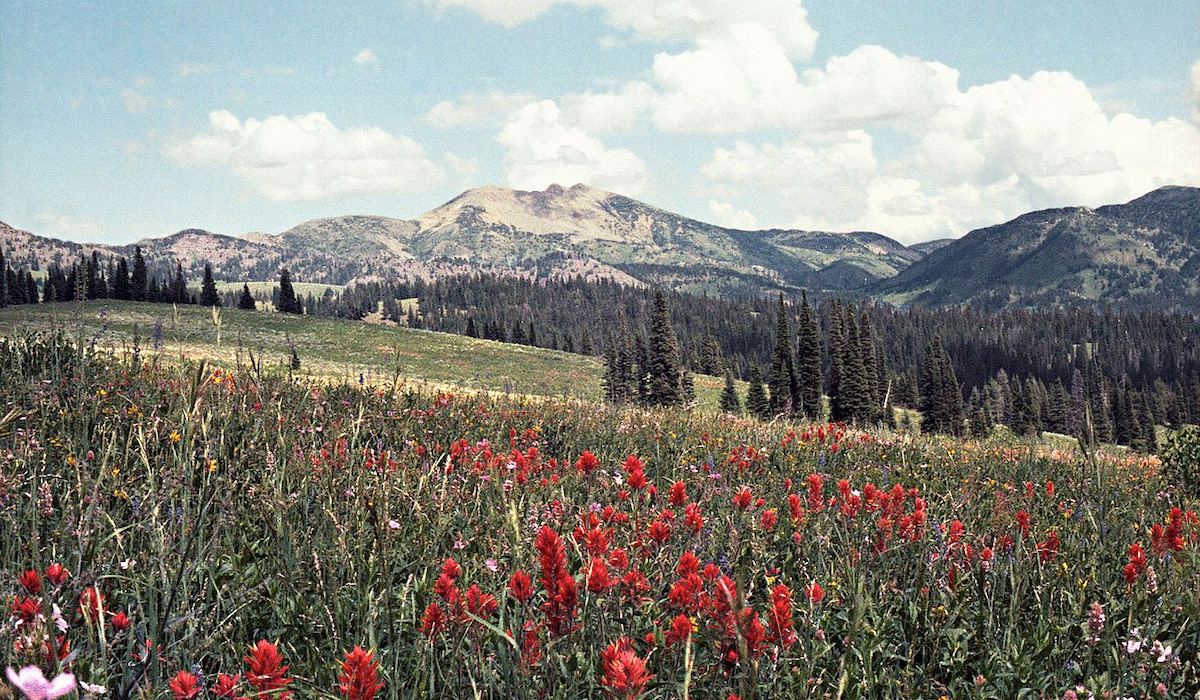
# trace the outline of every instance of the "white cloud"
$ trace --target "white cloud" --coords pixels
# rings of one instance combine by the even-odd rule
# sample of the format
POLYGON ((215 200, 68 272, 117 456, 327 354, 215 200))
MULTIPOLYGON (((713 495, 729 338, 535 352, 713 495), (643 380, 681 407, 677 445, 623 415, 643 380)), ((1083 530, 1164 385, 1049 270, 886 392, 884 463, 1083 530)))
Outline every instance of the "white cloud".
POLYGON ((722 201, 710 200, 708 204, 714 223, 726 227, 745 230, 754 230, 757 224, 756 217, 748 211, 737 209, 730 203, 722 201))
POLYGON ((647 84, 636 80, 626 84, 619 92, 599 93, 588 92, 563 96, 561 107, 564 120, 591 133, 600 134, 628 131, 633 128, 640 117, 649 107, 654 97, 654 89, 647 84))
POLYGON ((118 96, 126 111, 131 114, 143 114, 149 111, 152 104, 152 100, 143 94, 132 88, 128 88, 120 92, 118 96))
POLYGON ((187 77, 195 75, 203 75, 213 73, 219 70, 217 66, 203 63, 182 63, 176 68, 180 77, 187 77))
POLYGON ((733 201, 752 201, 761 191, 788 203, 794 225, 806 228, 875 230, 908 242, 963 233, 978 227, 1002 222, 1031 209, 1071 205, 1091 206, 1126 201, 1165 184, 1200 185, 1200 129, 1174 117, 1156 122, 1124 113, 1108 118, 1083 83, 1066 73, 1038 73, 1026 79, 1017 76, 938 98, 943 104, 924 118, 918 110, 906 116, 906 128, 920 138, 912 148, 893 160, 879 161, 870 135, 858 130, 822 135, 817 131, 776 144, 739 143, 733 148, 717 148, 701 173, 733 201))
POLYGON ((210 112, 207 132, 164 144, 163 156, 183 166, 205 165, 226 167, 260 197, 273 201, 315 200, 378 192, 407 192, 428 190, 446 182, 445 171, 429 158, 420 144, 405 136, 396 136, 376 127, 340 130, 321 112, 291 117, 276 115, 262 120, 248 119, 242 122, 229 111, 210 112))
POLYGON ((375 53, 368 48, 364 48, 354 56, 352 60, 354 64, 362 66, 370 66, 377 67, 379 63, 379 60, 375 53))
POLYGON ((626 149, 611 149, 579 127, 564 124, 558 107, 553 100, 545 100, 525 105, 511 114, 496 139, 505 148, 508 167, 507 178, 510 185, 519 189, 540 190, 554 183, 570 186, 576 183, 584 183, 623 193, 636 194, 647 189, 648 181, 645 164, 635 153, 626 149))
POLYGON ((535 96, 529 93, 509 93, 498 91, 491 91, 486 93, 469 93, 461 96, 456 100, 442 101, 432 107, 424 116, 425 121, 439 128, 446 128, 476 126, 489 122, 496 118, 509 113, 535 100, 535 96))
POLYGON ((269 75, 286 75, 288 76, 293 75, 297 72, 292 66, 275 65, 273 66, 263 66, 262 71, 269 75))
POLYGON ((1191 65, 1188 85, 1186 95, 1192 109, 1192 116, 1195 121, 1200 122, 1200 59, 1199 59, 1191 65))
POLYGON ((814 50, 818 35, 808 22, 807 13, 799 0, 742 0, 736 3, 725 0, 674 0, 654 2, 643 0, 425 0, 440 7, 456 6, 471 9, 488 21, 510 27, 529 21, 556 5, 565 4, 602 9, 608 24, 612 27, 631 31, 642 40, 656 42, 691 42, 701 39, 725 36, 735 25, 754 24, 769 30, 775 42, 784 48, 788 56, 797 60, 808 60, 814 50))
POLYGON ((37 234, 82 242, 95 241, 104 229, 102 223, 93 219, 80 218, 54 211, 44 211, 34 216, 38 226, 37 234))

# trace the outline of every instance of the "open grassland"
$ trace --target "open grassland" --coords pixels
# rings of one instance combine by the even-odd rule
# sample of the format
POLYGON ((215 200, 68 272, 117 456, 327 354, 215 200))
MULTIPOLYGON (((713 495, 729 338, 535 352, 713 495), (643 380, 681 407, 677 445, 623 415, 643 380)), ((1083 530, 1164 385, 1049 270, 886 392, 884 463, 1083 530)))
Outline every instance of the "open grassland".
POLYGON ((157 364, 84 351, 60 338, 0 340, 0 593, 10 604, 0 645, 0 665, 71 672, 115 698, 329 697, 340 682, 347 699, 384 698, 932 698, 1191 697, 1200 676, 1200 565, 1197 560, 1196 441, 1190 462, 1133 455, 1054 450, 1031 444, 959 441, 821 425, 769 424, 700 412, 620 410, 564 398, 547 400, 297 379, 273 369, 231 371, 193 362, 157 364))
MULTIPOLYGON (((557 396, 596 400, 601 396, 602 361, 598 358, 551 350, 381 324, 259 311, 221 309, 219 335, 210 308, 109 301, 94 301, 82 303, 44 304, 0 308, 0 333, 10 334, 34 330, 60 330, 73 338, 119 354, 131 354, 136 336, 142 357, 160 356, 166 362, 182 358, 205 359, 227 368, 248 364, 252 353, 258 362, 278 366, 288 364, 292 346, 301 360, 301 375, 331 379, 378 384, 398 377, 406 382, 540 396, 557 396)), ((715 411, 723 382, 716 377, 695 376, 698 404, 703 410, 715 411)))

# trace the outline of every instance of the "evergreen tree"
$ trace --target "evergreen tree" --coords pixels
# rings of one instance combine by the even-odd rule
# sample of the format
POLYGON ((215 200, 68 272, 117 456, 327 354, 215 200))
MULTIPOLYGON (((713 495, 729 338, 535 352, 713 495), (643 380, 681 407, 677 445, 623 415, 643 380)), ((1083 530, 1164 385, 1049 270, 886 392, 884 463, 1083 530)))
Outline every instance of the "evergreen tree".
POLYGON ((969 432, 972 437, 981 438, 988 438, 994 430, 994 424, 988 402, 982 393, 976 388, 972 392, 969 402, 969 432))
POLYGON ((244 283, 243 287, 238 300, 237 307, 242 310, 256 310, 256 302, 249 289, 248 284, 244 283))
POLYGON ((830 420, 836 421, 845 420, 846 416, 842 414, 842 400, 843 364, 844 358, 843 317, 840 302, 835 300, 832 304, 826 318, 827 326, 827 345, 828 371, 826 387, 830 405, 830 420))
POLYGON ((132 300, 132 289, 129 274, 128 264, 125 258, 121 257, 117 261, 111 283, 112 298, 120 300, 132 300))
POLYGON ((132 300, 137 301, 147 301, 147 296, 148 284, 146 264, 139 245, 135 249, 133 266, 130 283, 130 292, 132 300))
POLYGON ((217 290, 213 276, 211 264, 206 263, 204 267, 204 273, 201 290, 200 301, 200 306, 211 307, 221 307, 221 301, 220 296, 217 290))
POLYGON ((31 271, 26 271, 25 277, 26 293, 26 303, 35 304, 38 302, 38 292, 37 285, 31 271))
POLYGON ((818 323, 813 309, 809 303, 806 291, 802 295, 798 333, 798 346, 796 358, 797 380, 799 386, 800 400, 799 410, 806 417, 814 420, 820 418, 822 411, 821 401, 823 385, 821 350, 818 323))
POLYGON ((648 379, 649 383, 647 399, 649 404, 667 406, 679 404, 682 399, 680 383, 680 367, 679 348, 671 321, 665 297, 660 289, 655 294, 654 309, 648 353, 648 379))
POLYGON ((74 287, 73 300, 79 302, 85 301, 87 297, 88 264, 85 260, 81 260, 75 267, 74 272, 74 287))
POLYGON ((791 412, 794 405, 793 400, 796 384, 796 379, 791 349, 791 341, 786 306, 781 292, 778 299, 775 347, 768 376, 769 402, 771 412, 775 414, 791 412))
POLYGON ((283 268, 280 273, 279 284, 279 301, 277 306, 277 310, 282 313, 301 314, 303 309, 299 300, 296 296, 291 280, 290 274, 287 268, 283 268))
POLYGON ((9 287, 8 265, 2 251, 0 251, 0 308, 6 307, 12 303, 11 294, 9 287))
POLYGON ((188 292, 186 280, 181 263, 177 262, 176 270, 174 279, 167 294, 168 297, 167 301, 179 304, 189 304, 191 300, 188 292))
POLYGON ((732 373, 728 371, 725 374, 725 386, 719 400, 719 408, 723 412, 737 415, 741 413, 741 402, 735 386, 734 379, 732 373))
POLYGON ((865 388, 863 399, 863 410, 861 418, 867 421, 878 421, 881 416, 881 409, 884 399, 877 362, 877 351, 873 331, 868 314, 864 310, 861 315, 858 330, 859 341, 858 345, 862 363, 864 368, 865 388))
POLYGON ((864 364, 859 332, 852 308, 847 310, 844 322, 844 328, 842 364, 842 379, 837 402, 834 407, 835 420, 868 420, 872 419, 870 397, 874 390, 873 383, 867 374, 864 364))
POLYGON ((683 404, 689 406, 695 403, 696 397, 694 382, 692 372, 684 368, 681 372, 679 381, 680 391, 680 399, 683 404))
POLYGON ((964 410, 961 390, 950 359, 942 344, 940 336, 935 336, 926 351, 924 366, 922 392, 924 402, 922 408, 922 428, 924 432, 935 433, 961 434, 964 420, 964 410))
POLYGON ((748 380, 749 384, 746 399, 746 409, 748 414, 756 417, 765 419, 770 416, 769 402, 763 387, 761 368, 756 364, 751 367, 748 380))
POLYGON ((467 337, 475 338, 479 337, 478 336, 474 320, 474 317, 469 317, 467 322, 466 333, 467 337))

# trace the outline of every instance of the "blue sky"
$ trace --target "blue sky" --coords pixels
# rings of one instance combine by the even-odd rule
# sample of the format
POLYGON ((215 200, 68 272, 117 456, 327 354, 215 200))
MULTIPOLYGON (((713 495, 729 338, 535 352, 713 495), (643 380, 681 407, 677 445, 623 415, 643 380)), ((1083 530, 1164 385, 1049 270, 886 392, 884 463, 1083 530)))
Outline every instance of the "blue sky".
POLYGON ((198 2, 35 4, 0 0, 0 219, 20 228, 68 239, 124 242, 195 227, 235 236, 250 231, 279 232, 308 219, 354 213, 414 217, 469 187, 492 183, 527 189, 584 181, 704 220, 747 228, 780 226, 881 232, 907 242, 960 234, 1039 207, 1122 202, 1163 184, 1200 185, 1200 2, 1010 2, 690 0, 648 4, 634 0, 398 0, 354 4, 198 2))

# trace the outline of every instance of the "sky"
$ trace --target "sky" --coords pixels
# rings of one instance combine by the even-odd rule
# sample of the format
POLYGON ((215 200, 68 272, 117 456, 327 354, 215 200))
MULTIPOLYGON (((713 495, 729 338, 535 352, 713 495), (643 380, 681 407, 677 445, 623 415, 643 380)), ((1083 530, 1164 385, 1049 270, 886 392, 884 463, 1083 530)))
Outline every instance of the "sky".
POLYGON ((277 233, 310 219, 355 213, 413 218, 470 188, 492 183, 525 190, 585 182, 695 218, 733 227, 877 231, 906 243, 960 235, 1038 208, 1121 203, 1168 184, 1200 186, 1200 1, 1088 0, 986 2, 981 0, 375 0, 353 3, 208 1, 129 3, 0 1, 0 221, 38 234, 79 241, 128 242, 196 227, 223 234, 277 233))

